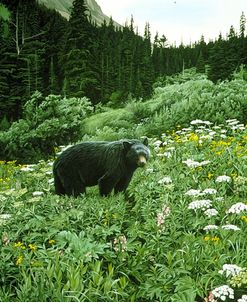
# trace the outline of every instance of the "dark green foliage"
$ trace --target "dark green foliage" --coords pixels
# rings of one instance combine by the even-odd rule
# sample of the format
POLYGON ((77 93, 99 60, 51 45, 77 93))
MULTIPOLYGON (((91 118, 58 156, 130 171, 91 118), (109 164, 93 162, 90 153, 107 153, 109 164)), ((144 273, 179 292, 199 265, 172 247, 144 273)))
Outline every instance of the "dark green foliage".
POLYGON ((113 21, 103 23, 99 28, 89 18, 85 1, 79 0, 74 1, 69 22, 58 13, 38 4, 35 0, 23 0, 17 1, 2 0, 3 5, 0 14, 0 95, 1 99, 0 110, 0 117, 6 116, 8 120, 16 120, 22 117, 22 108, 26 102, 37 89, 45 95, 53 94, 62 94, 67 97, 88 97, 94 105, 99 103, 117 107, 123 106, 127 98, 148 99, 153 93, 152 85, 159 76, 169 76, 195 66, 198 72, 207 73, 210 80, 216 82, 220 80, 231 79, 234 72, 247 63, 247 38, 245 32, 246 19, 243 12, 241 16, 239 34, 232 26, 226 39, 220 37, 217 41, 205 43, 203 35, 199 42, 186 46, 182 44, 177 47, 169 44, 165 36, 156 35, 152 46, 149 23, 146 25, 145 32, 141 36, 136 32, 133 17, 130 23, 121 28, 115 28, 113 21))
POLYGON ((54 148, 56 145, 67 144, 80 138, 80 133, 78 130, 82 121, 88 114, 92 112, 92 107, 90 102, 85 98, 70 98, 66 99, 56 95, 49 95, 48 97, 44 97, 37 91, 25 105, 23 115, 24 119, 20 119, 12 124, 10 128, 4 132, 0 132, 0 157, 10 160, 15 159, 19 161, 31 162, 38 159, 46 157, 54 153, 54 148))

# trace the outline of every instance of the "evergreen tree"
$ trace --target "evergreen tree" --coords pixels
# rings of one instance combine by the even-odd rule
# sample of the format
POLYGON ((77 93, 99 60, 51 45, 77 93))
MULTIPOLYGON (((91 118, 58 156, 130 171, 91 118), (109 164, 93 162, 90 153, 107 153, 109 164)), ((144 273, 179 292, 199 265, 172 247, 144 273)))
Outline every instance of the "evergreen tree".
POLYGON ((68 27, 64 52, 64 74, 66 81, 66 94, 70 96, 82 97, 83 96, 88 96, 93 103, 97 103, 100 96, 96 69, 97 65, 93 56, 93 50, 94 44, 93 42, 95 33, 93 25, 88 21, 87 10, 84 0, 74 0, 68 27))

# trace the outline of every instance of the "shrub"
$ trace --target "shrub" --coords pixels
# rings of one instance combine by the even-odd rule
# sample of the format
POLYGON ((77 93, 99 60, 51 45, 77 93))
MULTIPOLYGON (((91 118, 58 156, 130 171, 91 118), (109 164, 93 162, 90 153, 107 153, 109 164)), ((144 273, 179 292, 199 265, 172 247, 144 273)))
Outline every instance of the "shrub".
POLYGON ((23 114, 24 118, 12 124, 8 131, 2 132, 0 135, 0 145, 5 146, 1 150, 1 157, 9 160, 13 159, 17 159, 20 161, 30 162, 36 159, 45 157, 46 158, 53 152, 54 146, 62 144, 67 144, 81 137, 80 128, 84 118, 94 110, 87 98, 63 98, 57 95, 50 95, 44 98, 39 92, 35 92, 29 101, 25 104, 23 114))

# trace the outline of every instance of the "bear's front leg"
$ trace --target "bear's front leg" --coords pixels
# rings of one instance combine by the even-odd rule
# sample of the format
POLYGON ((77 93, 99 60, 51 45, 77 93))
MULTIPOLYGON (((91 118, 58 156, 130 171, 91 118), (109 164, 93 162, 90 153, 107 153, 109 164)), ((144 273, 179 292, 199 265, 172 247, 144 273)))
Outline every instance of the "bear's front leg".
POLYGON ((122 192, 126 190, 132 177, 132 175, 128 175, 130 176, 126 176, 122 178, 121 178, 115 186, 114 188, 114 192, 115 194, 119 192, 122 192))
POLYGON ((99 186, 100 195, 103 196, 107 196, 111 192, 114 187, 116 183, 116 179, 112 176, 102 176, 104 177, 100 178, 98 182, 99 186))

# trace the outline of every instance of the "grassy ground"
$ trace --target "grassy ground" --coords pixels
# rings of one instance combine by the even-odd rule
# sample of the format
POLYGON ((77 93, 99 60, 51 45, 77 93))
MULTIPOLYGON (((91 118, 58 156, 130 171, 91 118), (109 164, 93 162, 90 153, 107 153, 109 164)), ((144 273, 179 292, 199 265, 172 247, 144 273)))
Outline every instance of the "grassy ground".
MULTIPOLYGON (((53 163, 42 161, 35 165, 18 166, 13 162, 0 162, 0 203, 1 207, 0 222, 1 237, 0 288, 0 301, 40 301, 163 301, 167 302, 212 301, 238 301, 247 291, 246 231, 247 225, 247 129, 234 120, 216 127, 204 121, 194 121, 188 129, 175 129, 151 140, 152 157, 146 169, 138 169, 126 193, 104 198, 99 197, 97 187, 90 188, 86 195, 76 199, 54 195, 51 170, 53 163)), ((107 116, 102 113, 102 121, 107 116)), ((91 118, 91 128, 95 121, 91 118)))

